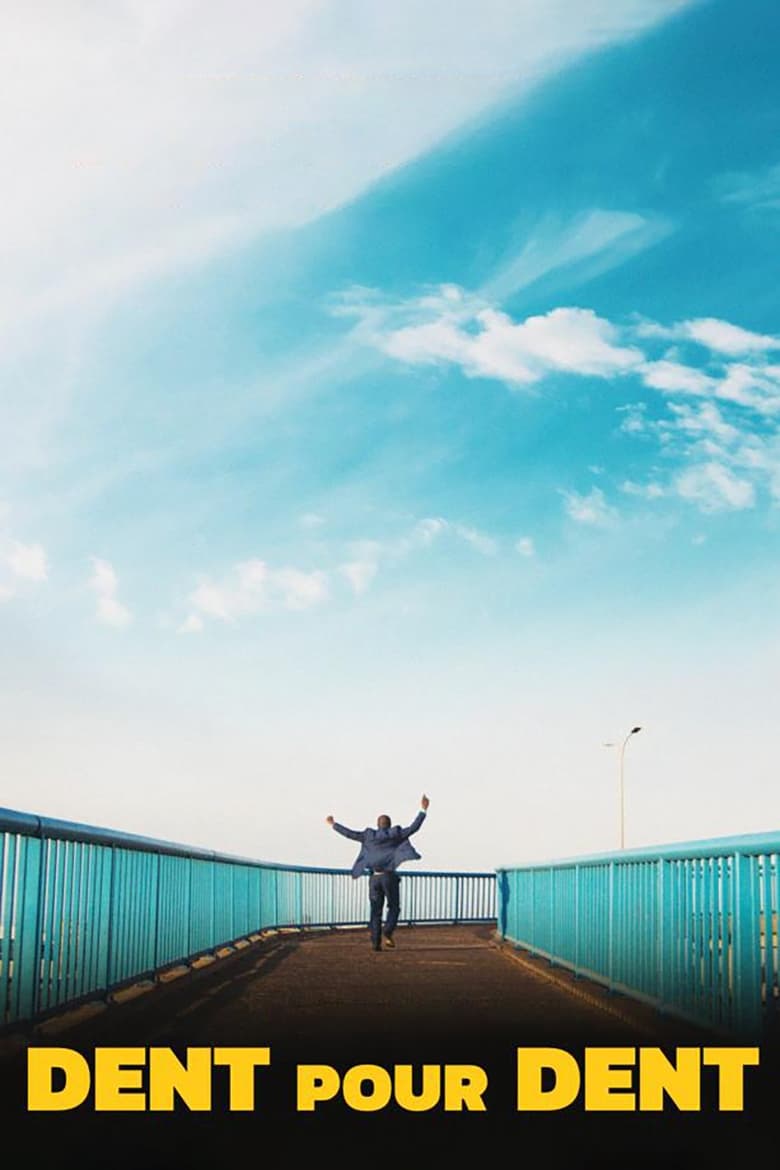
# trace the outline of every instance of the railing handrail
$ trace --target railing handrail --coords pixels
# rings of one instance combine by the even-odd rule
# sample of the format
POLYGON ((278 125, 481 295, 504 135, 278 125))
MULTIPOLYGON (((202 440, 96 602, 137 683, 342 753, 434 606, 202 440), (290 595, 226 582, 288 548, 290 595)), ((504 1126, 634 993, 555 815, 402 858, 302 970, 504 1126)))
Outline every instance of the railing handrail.
POLYGON ((543 861, 511 863, 495 867, 497 873, 522 870, 592 866, 608 863, 626 863, 645 860, 664 860, 730 857, 736 853, 745 856, 756 856, 780 852, 780 829, 769 833, 750 834, 619 850, 604 853, 552 859, 543 861))
MULTIPOLYGON (((352 871, 346 867, 305 866, 296 864, 271 862, 256 858, 250 858, 95 826, 71 822, 0 807, 0 831, 41 838, 45 837, 119 847, 132 850, 241 865, 260 866, 264 868, 299 873, 336 874, 348 874, 352 871)), ((480 877, 495 877, 495 871, 440 871, 404 870, 404 876, 413 872, 417 876, 480 877)))

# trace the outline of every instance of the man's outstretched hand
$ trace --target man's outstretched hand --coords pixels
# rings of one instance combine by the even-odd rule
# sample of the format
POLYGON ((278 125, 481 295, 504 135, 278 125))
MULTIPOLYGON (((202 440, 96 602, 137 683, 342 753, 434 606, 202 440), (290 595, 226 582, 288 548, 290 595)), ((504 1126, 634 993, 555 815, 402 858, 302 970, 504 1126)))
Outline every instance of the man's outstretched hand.
POLYGON ((334 816, 330 815, 326 817, 326 823, 331 826, 334 824, 334 816))
POLYGON ((421 807, 423 811, 427 811, 430 803, 429 798, 424 793, 421 799, 421 807))

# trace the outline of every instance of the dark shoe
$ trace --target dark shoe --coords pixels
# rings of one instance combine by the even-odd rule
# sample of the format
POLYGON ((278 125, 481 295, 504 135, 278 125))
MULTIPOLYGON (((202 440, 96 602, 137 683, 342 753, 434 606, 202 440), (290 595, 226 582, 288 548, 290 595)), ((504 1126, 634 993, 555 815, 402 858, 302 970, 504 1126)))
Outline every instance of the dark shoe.
POLYGON ((382 947, 381 942, 377 942, 372 944, 372 949, 375 951, 381 951, 382 947))
POLYGON ((384 935, 384 941, 386 946, 391 949, 394 949, 396 945, 392 937, 388 935, 384 935))

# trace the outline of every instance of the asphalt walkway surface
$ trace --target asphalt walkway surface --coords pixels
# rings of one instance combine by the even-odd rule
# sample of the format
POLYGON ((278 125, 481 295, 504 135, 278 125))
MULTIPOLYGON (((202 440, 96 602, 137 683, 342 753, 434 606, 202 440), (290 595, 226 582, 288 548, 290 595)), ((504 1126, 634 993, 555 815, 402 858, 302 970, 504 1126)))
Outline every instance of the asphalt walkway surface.
MULTIPOLYGON (((585 1049, 619 1048, 629 1070, 640 1047, 660 1048, 672 1058, 678 1047, 737 1044, 682 1025, 529 956, 498 945, 491 927, 399 928, 396 949, 372 952, 366 931, 280 932, 124 1004, 113 1004, 84 1023, 34 1034, 31 1045, 75 1048, 92 1064, 96 1047, 171 1048, 182 1061, 194 1047, 268 1047, 270 1064, 256 1070, 254 1110, 230 1111, 226 1068, 213 1070, 211 1110, 96 1112, 90 1099, 79 1110, 29 1113, 24 1096, 27 1052, 5 1062, 4 1131, 13 1130, 28 1147, 53 1153, 57 1165, 211 1166, 240 1158, 271 1164, 270 1146, 279 1141, 293 1164, 347 1159, 348 1164, 396 1164, 437 1152, 450 1165, 473 1165, 478 1157, 516 1157, 543 1166, 692 1166, 706 1157, 712 1165, 763 1155, 772 1135, 772 1101, 779 1100, 772 1053, 762 1053, 761 1067, 745 1073, 745 1109, 721 1112, 714 1069, 705 1069, 701 1112, 683 1112, 667 1101, 661 1112, 584 1110, 582 1091, 569 1107, 555 1111, 518 1110, 518 1051, 541 1047, 565 1050, 583 1071, 585 1049), (412 1066, 411 1083, 419 1094, 425 1064, 439 1066, 441 1082, 458 1080, 460 1064, 484 1070, 480 1109, 447 1110, 436 1092, 430 1108, 416 1112, 391 1100, 380 1109, 354 1108, 365 1097, 394 1081, 397 1066, 412 1066), (338 1092, 309 1111, 300 1108, 310 1065, 327 1065, 338 1092), (348 1074, 355 1065, 377 1066, 380 1074, 360 1073, 348 1074), (348 1076, 352 1087, 351 1105, 343 1099, 348 1076)), ((637 1087, 635 1070, 625 1073, 627 1091, 637 1087)))

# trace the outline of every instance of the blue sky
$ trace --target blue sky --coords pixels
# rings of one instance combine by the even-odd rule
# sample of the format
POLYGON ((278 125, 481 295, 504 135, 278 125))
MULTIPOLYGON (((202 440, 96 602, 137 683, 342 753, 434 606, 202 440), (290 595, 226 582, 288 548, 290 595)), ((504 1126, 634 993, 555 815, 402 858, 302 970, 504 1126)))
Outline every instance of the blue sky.
POLYGON ((290 4, 282 14, 172 0, 99 15, 86 8, 44 20, 19 6, 7 15, 3 134, 13 166, 2 239, 0 603, 4 805, 275 860, 339 865, 349 861, 323 817, 363 826, 383 810, 407 822, 423 789, 433 802, 420 849, 430 868, 472 868, 614 848, 617 841, 617 755, 603 744, 642 724, 627 750, 627 843, 639 845, 775 829, 780 823, 772 734, 777 691, 780 326, 776 292, 780 242, 780 88, 774 55, 780 21, 774 4, 624 0, 398 5, 290 4))

